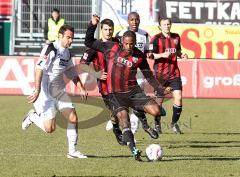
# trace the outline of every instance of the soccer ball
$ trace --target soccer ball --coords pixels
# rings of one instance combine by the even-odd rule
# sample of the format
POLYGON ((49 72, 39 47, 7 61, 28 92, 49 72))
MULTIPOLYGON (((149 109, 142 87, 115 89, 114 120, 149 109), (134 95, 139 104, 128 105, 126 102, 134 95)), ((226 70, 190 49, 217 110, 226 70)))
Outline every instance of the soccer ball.
POLYGON ((161 146, 157 144, 153 144, 149 145, 146 149, 146 155, 149 161, 154 161, 161 160, 163 156, 163 150, 161 146))

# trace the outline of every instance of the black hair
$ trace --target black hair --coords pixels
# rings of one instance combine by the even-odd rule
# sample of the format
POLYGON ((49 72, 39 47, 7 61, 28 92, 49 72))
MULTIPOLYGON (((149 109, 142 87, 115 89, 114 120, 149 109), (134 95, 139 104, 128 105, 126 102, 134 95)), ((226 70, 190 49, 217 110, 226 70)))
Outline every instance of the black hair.
POLYGON ((60 13, 59 9, 55 8, 51 11, 54 12, 60 13))
POLYGON ((114 22, 110 19, 106 19, 108 18, 104 19, 100 22, 100 24, 101 30, 104 24, 114 28, 114 22))
POLYGON ((135 42, 136 40, 136 36, 135 32, 134 32, 130 30, 129 30, 125 32, 124 33, 122 37, 123 38, 127 37, 131 37, 134 38, 135 42))
POLYGON ((139 14, 136 12, 130 12, 128 15, 128 20, 131 15, 135 15, 139 17, 140 18, 139 14))
POLYGON ((59 30, 59 34, 60 34, 64 35, 65 31, 69 30, 70 31, 74 33, 74 28, 72 26, 68 25, 63 25, 59 30))

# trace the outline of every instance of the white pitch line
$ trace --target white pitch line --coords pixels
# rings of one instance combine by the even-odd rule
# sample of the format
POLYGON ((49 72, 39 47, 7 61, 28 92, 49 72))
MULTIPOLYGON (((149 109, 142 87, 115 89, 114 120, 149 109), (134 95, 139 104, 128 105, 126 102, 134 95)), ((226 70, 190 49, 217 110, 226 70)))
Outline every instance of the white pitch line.
POLYGON ((66 155, 60 154, 49 154, 51 155, 45 154, 23 154, 25 153, 20 154, 22 153, 16 154, 10 153, 12 154, 8 153, 4 153, 2 152, 1 151, 0 156, 31 156, 35 157, 33 156, 38 157, 63 157, 66 155))

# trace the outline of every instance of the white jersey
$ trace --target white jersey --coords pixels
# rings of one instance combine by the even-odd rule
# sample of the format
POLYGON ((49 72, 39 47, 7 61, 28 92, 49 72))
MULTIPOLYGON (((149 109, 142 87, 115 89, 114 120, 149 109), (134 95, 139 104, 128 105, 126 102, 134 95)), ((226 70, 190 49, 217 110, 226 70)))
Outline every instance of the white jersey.
POLYGON ((70 79, 74 79, 72 78, 78 75, 74 67, 69 50, 69 49, 61 47, 60 42, 54 42, 53 47, 49 47, 49 45, 46 45, 41 52, 39 60, 36 67, 43 70, 43 76, 41 86, 41 90, 40 94, 38 98, 34 104, 35 109, 38 114, 42 114, 46 118, 54 118, 58 110, 61 110, 67 108, 73 108, 71 100, 67 93, 65 92, 65 88, 66 84, 64 80, 64 74, 70 79))
MULTIPOLYGON (((136 47, 143 52, 147 50, 148 50, 149 36, 147 32, 141 29, 139 29, 137 30, 139 31, 135 32, 136 36, 136 47)), ((122 37, 124 33, 125 32, 129 29, 124 29, 120 31, 116 34, 116 37, 122 37)))
POLYGON ((72 78, 77 75, 75 68, 74 70, 74 65, 72 61, 69 49, 65 48, 62 47, 59 42, 54 42, 53 45, 56 51, 52 50, 51 51, 48 55, 45 55, 50 45, 46 45, 41 52, 39 61, 37 63, 37 68, 42 69, 43 71, 42 88, 44 92, 49 93, 50 89, 49 87, 53 87, 51 93, 52 93, 53 89, 56 93, 56 89, 62 90, 64 89, 66 84, 65 83, 63 78, 64 74, 70 79, 74 79, 72 78))

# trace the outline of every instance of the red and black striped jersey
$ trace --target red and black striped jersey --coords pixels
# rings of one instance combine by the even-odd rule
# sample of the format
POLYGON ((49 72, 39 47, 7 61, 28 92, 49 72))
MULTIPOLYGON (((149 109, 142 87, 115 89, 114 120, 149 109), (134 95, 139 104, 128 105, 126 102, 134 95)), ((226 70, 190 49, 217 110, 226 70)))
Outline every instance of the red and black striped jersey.
POLYGON ((168 57, 170 58, 162 58, 155 60, 154 65, 154 70, 156 78, 159 79, 167 80, 172 79, 179 77, 180 77, 180 71, 178 67, 177 60, 177 53, 182 50, 181 49, 180 41, 180 37, 178 34, 174 33, 169 33, 171 34, 167 37, 165 37, 161 32, 153 37, 150 43, 151 45, 152 43, 152 52, 155 53, 160 53, 169 52, 172 54, 168 57))
MULTIPOLYGON (((106 61, 105 63, 104 53, 99 51, 93 50, 95 49, 87 48, 80 61, 81 64, 85 64, 90 65, 88 64, 93 63, 93 66, 96 72, 103 70, 104 70, 105 73, 107 70, 106 61)), ((104 95, 108 95, 109 93, 107 86, 107 82, 108 81, 104 80, 97 79, 97 82, 100 94, 104 95)), ((118 42, 120 41, 118 39, 113 37, 111 41, 118 42)), ((101 39, 100 41, 102 41, 101 39)))
POLYGON ((139 68, 142 72, 145 77, 149 82, 155 89, 159 89, 160 87, 159 83, 155 80, 146 59, 146 55, 138 49, 135 46, 132 54, 128 54, 122 49, 122 45, 117 42, 110 41, 106 42, 102 42, 98 40, 94 39, 94 33, 97 26, 90 25, 87 30, 85 40, 85 44, 86 46, 105 53, 105 60, 107 67, 107 85, 109 93, 126 92, 131 91, 134 87, 139 87, 136 78, 137 69, 139 68))
MULTIPOLYGON (((90 65, 88 64, 93 63, 93 66, 96 72, 103 70, 106 70, 106 66, 104 58, 104 54, 102 52, 98 52, 92 49, 87 49, 83 55, 80 61, 81 64, 85 64, 90 65)), ((108 81, 104 80, 97 79, 97 83, 99 90, 100 94, 103 95, 108 95, 107 82, 108 81)))

